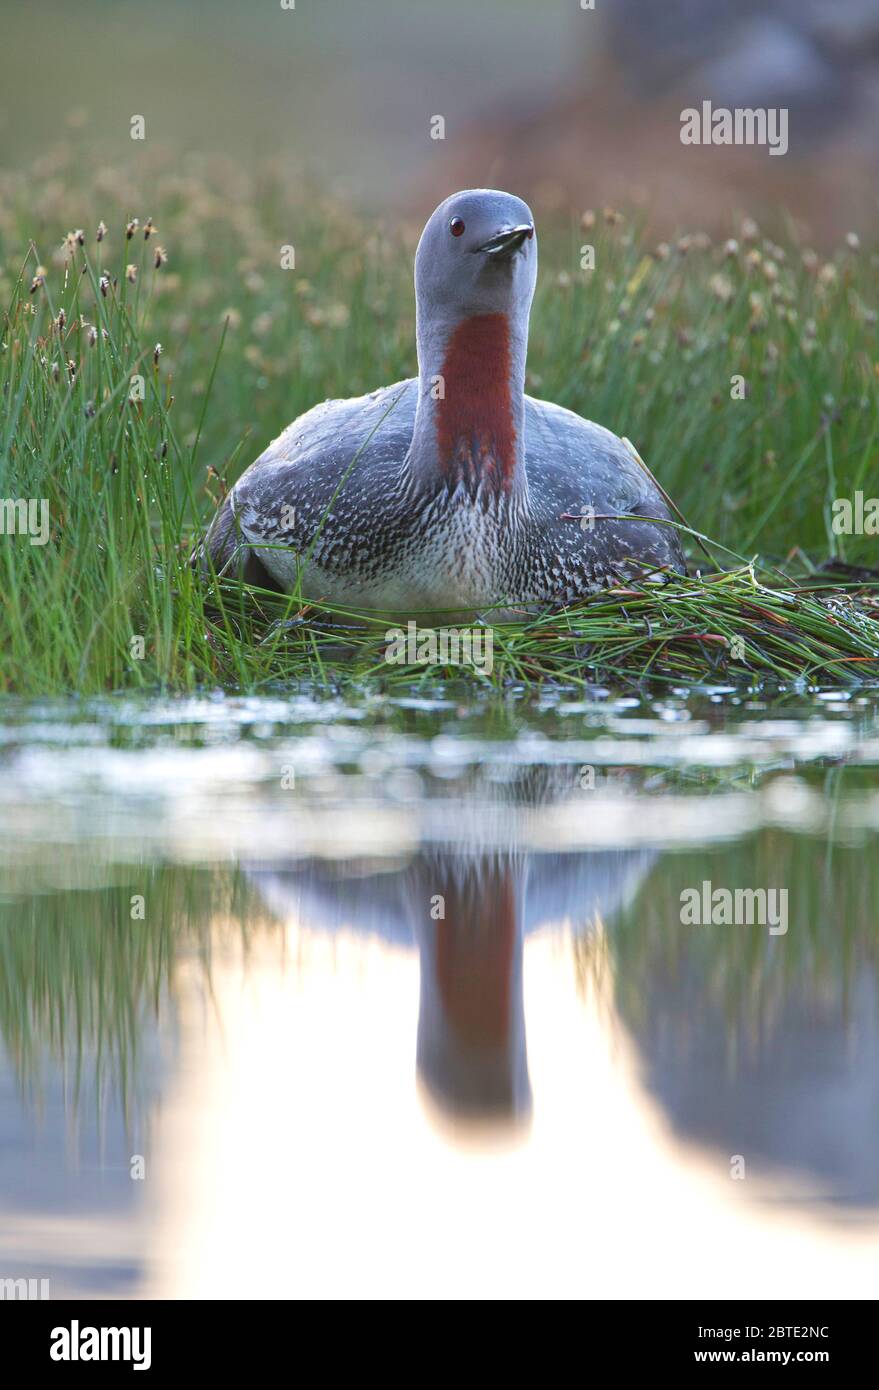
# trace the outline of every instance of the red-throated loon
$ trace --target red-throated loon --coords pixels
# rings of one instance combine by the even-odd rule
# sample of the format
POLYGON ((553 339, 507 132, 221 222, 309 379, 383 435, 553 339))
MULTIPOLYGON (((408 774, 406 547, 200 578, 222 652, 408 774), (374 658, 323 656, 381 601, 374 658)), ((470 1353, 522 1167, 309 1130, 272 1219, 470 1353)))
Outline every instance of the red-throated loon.
POLYGON ((473 189, 451 196, 436 209, 425 226, 415 257, 418 376, 353 399, 325 401, 294 421, 249 468, 226 497, 205 542, 215 570, 238 573, 250 581, 361 611, 464 614, 504 605, 565 604, 607 584, 651 571, 685 569, 679 542, 662 495, 625 443, 605 428, 524 392, 529 316, 538 267, 533 215, 525 202, 504 192, 473 189))

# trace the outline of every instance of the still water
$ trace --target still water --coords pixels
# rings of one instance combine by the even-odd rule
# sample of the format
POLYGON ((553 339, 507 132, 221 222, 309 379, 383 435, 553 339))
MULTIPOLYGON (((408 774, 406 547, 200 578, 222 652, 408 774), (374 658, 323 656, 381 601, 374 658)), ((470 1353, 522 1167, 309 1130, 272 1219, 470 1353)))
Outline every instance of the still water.
POLYGON ((52 1297, 539 1296, 630 1297, 877 1297, 879 1258, 879 1015, 877 1011, 877 897, 879 893, 879 694, 811 690, 758 696, 724 688, 627 697, 438 695, 127 701, 0 705, 0 1278, 48 1280, 52 1297))

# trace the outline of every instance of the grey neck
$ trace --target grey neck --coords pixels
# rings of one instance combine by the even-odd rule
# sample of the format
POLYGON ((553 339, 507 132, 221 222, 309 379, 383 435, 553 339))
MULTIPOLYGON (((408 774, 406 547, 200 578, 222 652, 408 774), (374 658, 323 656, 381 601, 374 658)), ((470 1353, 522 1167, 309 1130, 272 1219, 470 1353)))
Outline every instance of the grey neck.
POLYGON ((463 482, 467 490, 521 501, 528 491, 525 464, 525 405, 524 394, 528 331, 528 315, 481 314, 465 317, 433 308, 428 315, 419 304, 417 311, 418 397, 409 464, 418 483, 431 491, 444 486, 452 489, 463 482))

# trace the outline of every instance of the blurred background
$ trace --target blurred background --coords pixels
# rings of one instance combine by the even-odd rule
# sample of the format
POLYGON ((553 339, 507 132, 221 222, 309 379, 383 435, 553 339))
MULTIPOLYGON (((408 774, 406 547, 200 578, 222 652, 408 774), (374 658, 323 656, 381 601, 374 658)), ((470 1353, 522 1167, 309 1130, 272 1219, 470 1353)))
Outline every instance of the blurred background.
POLYGON ((3 0, 0 84, 0 159, 7 169, 35 160, 61 136, 111 160, 136 161, 145 148, 169 148, 181 158, 220 152, 245 159, 282 158, 293 177, 306 171, 363 206, 421 214, 456 187, 489 184, 512 188, 540 209, 640 203, 659 233, 700 224, 711 230, 742 209, 759 216, 784 208, 822 239, 856 228, 863 234, 876 219, 877 132, 879 128, 879 0, 595 0, 595 10, 583 9, 579 0, 380 0, 299 0, 288 10, 277 0, 156 0, 147 6, 128 0, 46 0, 39 9, 3 0), (790 113, 790 153, 773 159, 766 148, 686 147, 680 144, 680 110, 705 99, 724 106, 788 106, 790 113), (130 140, 130 119, 137 114, 146 120, 146 142, 130 140), (444 117, 445 139, 431 139, 431 116, 444 117))

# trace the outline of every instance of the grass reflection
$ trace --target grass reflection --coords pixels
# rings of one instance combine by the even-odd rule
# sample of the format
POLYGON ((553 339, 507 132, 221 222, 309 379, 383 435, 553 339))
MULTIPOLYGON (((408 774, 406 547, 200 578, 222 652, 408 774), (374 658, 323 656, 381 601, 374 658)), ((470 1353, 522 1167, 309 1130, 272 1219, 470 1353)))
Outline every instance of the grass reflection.
POLYGON ((159 1018, 161 1009, 174 1003, 176 969, 183 957, 199 959, 207 989, 210 985, 211 954, 217 947, 219 928, 240 933, 246 940, 268 916, 237 869, 118 866, 111 885, 26 894, 18 876, 11 885, 0 877, 0 1032, 22 1086, 38 1089, 42 1070, 47 1063, 62 1069, 76 1103, 86 1082, 99 1100, 114 1090, 124 1111, 137 1093, 144 1027, 159 1018), (143 899, 143 918, 132 917, 137 896, 143 899))

